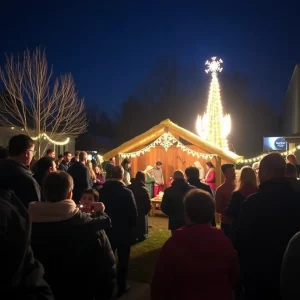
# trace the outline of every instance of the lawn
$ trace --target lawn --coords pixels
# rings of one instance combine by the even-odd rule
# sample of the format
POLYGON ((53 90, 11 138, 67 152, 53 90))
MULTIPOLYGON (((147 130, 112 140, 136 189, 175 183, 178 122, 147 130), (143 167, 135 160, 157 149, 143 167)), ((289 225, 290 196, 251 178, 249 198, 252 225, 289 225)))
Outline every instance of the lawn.
POLYGON ((170 232, 168 229, 168 218, 162 215, 154 217, 149 217, 149 225, 152 227, 149 230, 150 238, 144 241, 133 246, 131 252, 131 256, 129 274, 129 279, 135 281, 142 282, 151 283, 152 276, 155 266, 157 258, 159 254, 161 248, 165 242, 170 236, 170 232))

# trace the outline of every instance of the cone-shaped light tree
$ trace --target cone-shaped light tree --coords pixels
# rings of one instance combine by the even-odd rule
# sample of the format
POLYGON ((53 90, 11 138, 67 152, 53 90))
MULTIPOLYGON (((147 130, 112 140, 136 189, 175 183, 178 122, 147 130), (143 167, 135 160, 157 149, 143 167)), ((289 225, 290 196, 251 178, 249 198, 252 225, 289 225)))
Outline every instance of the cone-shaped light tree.
POLYGON ((221 72, 223 68, 220 66, 223 62, 220 58, 218 61, 216 57, 212 57, 212 61, 206 61, 206 67, 207 65, 206 73, 211 73, 212 79, 210 85, 209 95, 206 110, 203 116, 198 115, 196 125, 196 129, 199 136, 203 139, 223 149, 224 150, 228 150, 228 144, 227 137, 231 130, 231 120, 230 115, 223 115, 223 109, 221 99, 219 82, 217 76, 218 72, 221 72))

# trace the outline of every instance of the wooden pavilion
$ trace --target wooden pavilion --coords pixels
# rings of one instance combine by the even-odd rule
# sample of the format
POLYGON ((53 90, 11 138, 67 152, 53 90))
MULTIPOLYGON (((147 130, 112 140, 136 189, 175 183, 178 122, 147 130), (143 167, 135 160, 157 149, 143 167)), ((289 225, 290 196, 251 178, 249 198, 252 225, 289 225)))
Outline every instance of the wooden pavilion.
POLYGON ((118 147, 104 154, 103 159, 107 160, 112 157, 116 157, 116 163, 120 164, 125 157, 131 158, 132 175, 134 176, 138 170, 144 170, 149 165, 155 165, 156 161, 161 161, 163 164, 163 169, 165 184, 176 169, 180 169, 184 171, 186 167, 193 165, 197 160, 204 168, 207 161, 211 161, 216 166, 216 182, 218 187, 222 183, 221 169, 221 164, 226 163, 235 163, 244 158, 230 151, 223 150, 205 141, 195 134, 175 124, 168 119, 166 119, 147 131, 122 144, 118 147))

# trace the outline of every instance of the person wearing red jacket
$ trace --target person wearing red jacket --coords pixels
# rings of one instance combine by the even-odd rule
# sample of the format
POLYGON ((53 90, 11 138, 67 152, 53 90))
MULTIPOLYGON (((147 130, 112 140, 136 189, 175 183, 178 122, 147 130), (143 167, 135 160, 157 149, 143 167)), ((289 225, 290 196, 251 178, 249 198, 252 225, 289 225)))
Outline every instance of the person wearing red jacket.
POLYGON ((167 299, 174 300, 197 300, 201 299, 218 300, 232 300, 233 296, 233 290, 238 279, 239 269, 237 255, 229 238, 225 235, 223 231, 210 225, 215 213, 215 207, 213 199, 211 195, 199 189, 192 189, 186 195, 184 201, 184 206, 187 225, 175 231, 173 236, 167 241, 163 247, 157 262, 151 286, 151 300, 163 300, 167 299))
POLYGON ((216 188, 216 184, 215 169, 214 165, 210 162, 207 162, 206 165, 206 169, 207 167, 208 171, 205 178, 205 184, 206 182, 209 186, 212 192, 213 196, 215 196, 216 188))

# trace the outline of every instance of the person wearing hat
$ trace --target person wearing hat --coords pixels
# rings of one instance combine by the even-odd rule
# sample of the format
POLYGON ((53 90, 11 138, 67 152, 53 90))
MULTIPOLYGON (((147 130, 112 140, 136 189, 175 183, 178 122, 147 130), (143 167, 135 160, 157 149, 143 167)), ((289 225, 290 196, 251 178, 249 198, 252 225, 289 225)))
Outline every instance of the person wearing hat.
POLYGON ((148 165, 144 171, 146 175, 146 179, 145 182, 146 187, 148 190, 150 194, 150 197, 152 200, 153 196, 153 185, 155 181, 153 176, 152 174, 153 166, 148 165))

